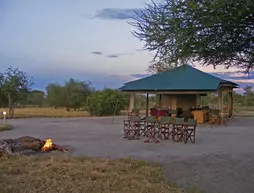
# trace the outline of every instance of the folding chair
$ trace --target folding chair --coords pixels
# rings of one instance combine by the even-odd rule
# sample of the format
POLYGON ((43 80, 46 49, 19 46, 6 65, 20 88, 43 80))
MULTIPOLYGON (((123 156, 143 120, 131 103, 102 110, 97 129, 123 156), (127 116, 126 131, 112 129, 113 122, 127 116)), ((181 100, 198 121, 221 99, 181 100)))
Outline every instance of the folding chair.
POLYGON ((194 119, 188 119, 188 120, 184 133, 185 131, 184 137, 184 139, 185 145, 189 139, 192 143, 195 143, 195 136, 197 124, 197 121, 194 119))
POLYGON ((148 138, 148 139, 144 141, 146 143, 151 142, 151 141, 155 143, 158 143, 159 141, 156 136, 159 133, 157 129, 158 125, 157 121, 155 116, 147 116, 146 119, 146 127, 145 136, 149 137, 148 138))
POLYGON ((172 125, 172 118, 168 116, 162 116, 159 123, 159 137, 161 140, 163 135, 164 137, 164 139, 169 139, 169 137, 171 133, 170 128, 171 123, 172 125))
POLYGON ((173 141, 178 141, 176 142, 183 141, 184 139, 184 131, 186 123, 184 122, 184 118, 174 118, 172 133, 172 137, 173 141))
POLYGON ((136 138, 137 140, 137 136, 140 136, 141 119, 141 117, 140 116, 131 115, 129 120, 124 120, 124 136, 123 138, 133 139, 136 138))

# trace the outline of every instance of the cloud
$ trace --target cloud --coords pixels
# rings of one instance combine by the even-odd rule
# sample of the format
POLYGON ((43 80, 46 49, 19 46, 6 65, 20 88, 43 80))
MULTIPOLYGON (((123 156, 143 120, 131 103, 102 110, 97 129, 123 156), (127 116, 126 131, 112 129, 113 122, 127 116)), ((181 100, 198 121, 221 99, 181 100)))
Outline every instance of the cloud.
POLYGON ((97 51, 93 51, 95 52, 91 52, 92 54, 97 55, 102 55, 104 53, 97 51))
POLYGON ((234 89, 237 93, 242 94, 245 92, 243 88, 236 88, 234 89))
POLYGON ((254 72, 252 72, 252 71, 246 74, 246 73, 239 71, 238 72, 232 73, 230 74, 230 78, 235 79, 254 79, 254 72))
POLYGON ((130 52, 124 53, 120 53, 106 54, 102 54, 104 53, 97 51, 93 51, 95 52, 90 52, 94 55, 103 56, 109 58, 117 58, 121 56, 134 55, 134 53, 130 52))
POLYGON ((245 74, 241 72, 236 72, 229 75, 231 77, 248 77, 248 74, 245 74))
MULTIPOLYGON (((240 77, 239 72, 215 72, 211 73, 207 73, 210 74, 213 76, 226 80, 237 83, 240 87, 244 88, 244 87, 249 85, 254 87, 254 73, 250 74, 249 76, 245 75, 246 76, 241 76, 240 77)), ((130 74, 129 76, 133 79, 141 79, 151 75, 152 74, 146 73, 141 73, 137 74, 130 74)))
POLYGON ((142 9, 123 9, 111 8, 107 8, 105 9, 99 10, 95 16, 95 18, 105 19, 116 20, 126 20, 135 18, 138 15, 135 13, 141 13, 142 9))
POLYGON ((112 54, 114 55, 108 55, 105 57, 112 58, 118 58, 120 56, 116 54, 112 54))
POLYGON ((150 74, 130 74, 131 77, 140 79, 150 76, 150 74))
POLYGON ((217 77, 228 80, 230 79, 230 81, 234 81, 236 82, 238 80, 244 82, 242 81, 248 82, 252 79, 254 79, 254 72, 250 72, 249 74, 246 74, 240 71, 236 71, 234 72, 218 72, 208 73, 210 74, 217 77))
POLYGON ((247 86, 251 86, 254 90, 254 72, 250 72, 249 74, 244 74, 244 72, 239 71, 235 71, 231 72, 218 72, 208 73, 214 76, 216 76, 225 80, 226 80, 237 83, 238 84, 240 88, 233 89, 237 92, 240 93, 244 93, 244 89, 242 89, 246 87, 247 86))
POLYGON ((250 83, 254 84, 254 79, 229 79, 229 81, 232 81, 238 83, 250 83))

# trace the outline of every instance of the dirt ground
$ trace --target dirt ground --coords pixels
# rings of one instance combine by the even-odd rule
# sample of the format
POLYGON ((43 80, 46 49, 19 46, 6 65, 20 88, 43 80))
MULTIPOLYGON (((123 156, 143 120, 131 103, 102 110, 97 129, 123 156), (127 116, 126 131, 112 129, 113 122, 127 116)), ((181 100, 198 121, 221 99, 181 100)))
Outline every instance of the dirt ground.
POLYGON ((254 192, 254 186, 253 182, 254 176, 254 118, 241 118, 235 117, 230 120, 227 126, 216 127, 212 128, 207 125, 197 127, 196 144, 191 144, 175 143, 170 140, 164 140, 157 144, 150 144, 144 143, 145 137, 138 140, 127 140, 122 138, 123 134, 122 126, 123 117, 117 117, 112 124, 112 118, 59 118, 27 119, 7 120, 15 127, 10 131, 5 131, 0 133, 0 138, 13 138, 27 135, 37 137, 42 139, 52 137, 55 143, 68 146, 71 150, 70 153, 74 156, 83 155, 97 157, 111 157, 115 158, 122 157, 132 157, 136 159, 142 159, 162 164, 165 170, 165 175, 170 181, 175 182, 184 187, 193 186, 200 188, 209 193, 220 192, 227 193, 242 192, 247 193, 254 192))

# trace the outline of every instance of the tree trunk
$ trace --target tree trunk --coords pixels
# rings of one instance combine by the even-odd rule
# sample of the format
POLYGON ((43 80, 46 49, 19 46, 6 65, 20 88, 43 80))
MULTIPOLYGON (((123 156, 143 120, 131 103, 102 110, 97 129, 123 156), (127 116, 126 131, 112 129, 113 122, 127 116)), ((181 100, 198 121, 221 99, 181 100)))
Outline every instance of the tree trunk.
POLYGON ((8 94, 8 102, 9 114, 9 118, 12 118, 12 105, 11 96, 9 92, 8 94))
POLYGON ((12 94, 8 93, 8 103, 9 113, 9 117, 7 118, 13 119, 14 115, 14 111, 13 104, 12 100, 11 95, 12 94))
POLYGON ((13 105, 11 111, 12 115, 11 113, 11 119, 14 118, 14 114, 15 108, 14 110, 13 105))

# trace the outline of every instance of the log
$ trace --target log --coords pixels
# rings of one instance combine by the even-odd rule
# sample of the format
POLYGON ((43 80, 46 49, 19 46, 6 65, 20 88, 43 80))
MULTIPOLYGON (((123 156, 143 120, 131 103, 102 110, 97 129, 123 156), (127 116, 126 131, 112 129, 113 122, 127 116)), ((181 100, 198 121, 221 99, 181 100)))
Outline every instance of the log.
MULTIPOLYGON (((52 146, 53 146, 52 149, 45 151, 48 152, 46 151, 56 150, 64 152, 68 152, 68 149, 61 146, 53 143, 52 146)), ((46 142, 47 141, 43 141, 43 145, 42 148, 46 142)))
MULTIPOLYGON (((26 150, 41 151, 41 150, 44 145, 46 141, 44 140, 43 140, 29 136, 26 136, 22 137, 14 139, 6 139, 0 140, 0 154, 5 153, 9 154, 10 155, 18 154, 22 154, 22 151, 26 150)), ((56 144, 53 144, 53 148, 48 151, 55 150, 66 152, 69 150, 65 148, 56 144)))

